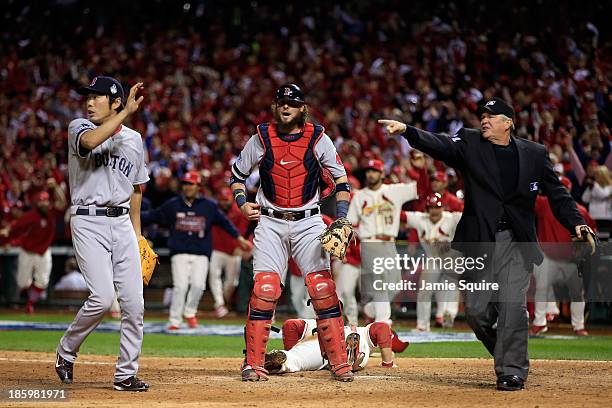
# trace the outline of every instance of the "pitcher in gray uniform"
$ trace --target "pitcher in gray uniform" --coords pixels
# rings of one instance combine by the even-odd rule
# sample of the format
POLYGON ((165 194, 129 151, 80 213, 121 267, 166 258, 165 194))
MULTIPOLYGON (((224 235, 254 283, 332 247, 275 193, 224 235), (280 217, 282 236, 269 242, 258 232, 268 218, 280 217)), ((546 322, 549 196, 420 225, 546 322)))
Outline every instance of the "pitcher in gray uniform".
POLYGON ((143 87, 142 82, 132 86, 126 101, 123 88, 116 79, 100 76, 93 79, 90 85, 78 89, 78 93, 87 97, 87 119, 74 119, 68 127, 69 181, 71 196, 71 229, 77 262, 89 289, 90 295, 61 339, 57 348, 56 371, 63 383, 73 383, 73 365, 81 344, 100 322, 113 303, 116 292, 121 308, 120 351, 114 378, 114 389, 121 391, 147 391, 150 386, 136 377, 143 336, 143 317, 144 311, 143 286, 137 238, 141 236, 140 211, 142 196, 141 186, 149 180, 144 158, 143 144, 140 134, 122 124, 141 104, 144 96, 135 97, 143 87))

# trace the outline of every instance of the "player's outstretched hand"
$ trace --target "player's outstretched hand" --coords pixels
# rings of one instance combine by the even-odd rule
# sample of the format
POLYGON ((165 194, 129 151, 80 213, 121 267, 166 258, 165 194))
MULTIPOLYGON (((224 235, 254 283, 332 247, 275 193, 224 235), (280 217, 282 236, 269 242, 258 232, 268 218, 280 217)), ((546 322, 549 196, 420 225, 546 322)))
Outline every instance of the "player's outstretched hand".
POLYGON ((125 109, 128 115, 133 114, 139 107, 144 98, 145 97, 141 95, 140 97, 136 98, 137 94, 140 90, 144 89, 144 86, 142 82, 139 82, 134 85, 131 88, 126 102, 125 109))
POLYGON ((407 125, 401 122, 394 120, 386 119, 382 119, 377 121, 380 124, 384 126, 387 132, 391 135, 397 135, 401 134, 405 132, 407 128, 407 125))
POLYGON ((244 216, 251 221, 259 221, 260 213, 260 204, 248 202, 243 205, 239 208, 244 216))

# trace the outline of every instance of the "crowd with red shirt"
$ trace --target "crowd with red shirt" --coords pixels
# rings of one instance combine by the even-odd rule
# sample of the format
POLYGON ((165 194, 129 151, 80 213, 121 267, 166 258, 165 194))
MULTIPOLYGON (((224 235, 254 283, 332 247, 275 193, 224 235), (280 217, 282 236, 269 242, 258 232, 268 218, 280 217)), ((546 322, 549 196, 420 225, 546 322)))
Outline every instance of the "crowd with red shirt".
MULTIPOLYGON (((495 95, 511 101, 517 113, 515 135, 546 144, 559 173, 573 181, 573 197, 579 201, 600 166, 612 167, 610 151, 612 116, 610 42, 610 30, 604 5, 597 2, 555 4, 559 19, 548 19, 549 5, 542 3, 484 3, 474 0, 459 4, 411 3, 383 0, 331 6, 317 1, 288 7, 251 3, 242 7, 209 3, 123 2, 108 10, 77 1, 23 5, 17 2, 6 6, 0 61, 0 136, 0 193, 1 227, 18 218, 52 177, 62 186, 66 178, 66 128, 71 119, 85 116, 83 100, 73 90, 97 74, 112 74, 124 83, 145 82, 144 105, 129 125, 143 134, 152 178, 145 193, 155 207, 178 192, 180 176, 194 168, 202 173, 204 193, 213 197, 227 184, 230 166, 258 123, 271 119, 270 106, 274 91, 280 83, 297 82, 307 91, 311 117, 325 126, 347 168, 352 185, 363 181, 365 163, 374 157, 383 160, 390 182, 417 180, 420 198, 439 191, 449 209, 461 209, 461 175, 413 150, 402 137, 389 137, 375 119, 391 117, 427 130, 452 134, 462 127, 478 127, 477 105, 495 95), (505 15, 505 19, 490 19, 490 15, 505 15)), ((257 188, 257 179, 246 181, 251 192, 257 188)), ((424 211, 422 199, 408 205, 424 211)), ((56 238, 69 238, 67 227, 56 238)))

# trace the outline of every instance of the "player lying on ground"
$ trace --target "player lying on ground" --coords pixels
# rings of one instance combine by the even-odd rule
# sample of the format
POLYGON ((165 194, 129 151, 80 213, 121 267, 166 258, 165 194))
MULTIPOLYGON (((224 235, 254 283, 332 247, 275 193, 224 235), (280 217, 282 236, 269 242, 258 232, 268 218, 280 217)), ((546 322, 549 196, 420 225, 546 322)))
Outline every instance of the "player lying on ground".
MULTIPOLYGON (((284 350, 274 350, 266 354, 264 367, 271 374, 280 374, 304 371, 314 371, 323 369, 328 366, 328 361, 323 358, 316 330, 316 319, 289 319, 284 324, 282 330, 284 350)), ((397 367, 393 360, 393 353, 402 353, 410 343, 401 341, 386 322, 375 322, 364 327, 344 326, 346 340, 348 360, 353 372, 363 369, 367 366, 370 357, 379 347, 381 354, 381 366, 388 368, 397 367)))

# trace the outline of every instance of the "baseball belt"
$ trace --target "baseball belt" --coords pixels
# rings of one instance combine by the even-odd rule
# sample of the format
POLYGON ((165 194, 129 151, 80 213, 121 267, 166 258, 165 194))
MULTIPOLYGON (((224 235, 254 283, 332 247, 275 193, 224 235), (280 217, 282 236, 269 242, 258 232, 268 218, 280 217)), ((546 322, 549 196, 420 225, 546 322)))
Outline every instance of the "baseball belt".
POLYGON ((310 209, 301 211, 278 211, 271 208, 265 207, 261 207, 261 214, 267 216, 288 221, 295 221, 318 214, 320 213, 319 208, 310 209))
POLYGON ((129 213, 129 208, 122 207, 108 206, 110 207, 96 208, 94 212, 90 212, 90 208, 86 207, 82 207, 77 209, 75 213, 77 215, 90 215, 112 217, 118 217, 129 213))

